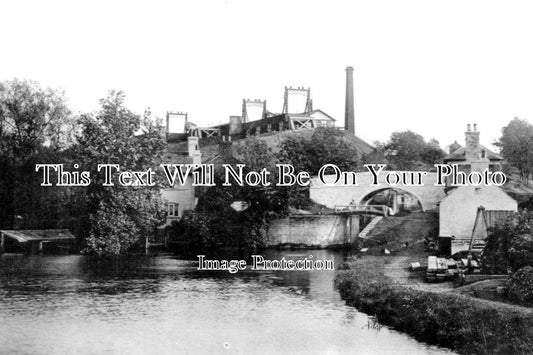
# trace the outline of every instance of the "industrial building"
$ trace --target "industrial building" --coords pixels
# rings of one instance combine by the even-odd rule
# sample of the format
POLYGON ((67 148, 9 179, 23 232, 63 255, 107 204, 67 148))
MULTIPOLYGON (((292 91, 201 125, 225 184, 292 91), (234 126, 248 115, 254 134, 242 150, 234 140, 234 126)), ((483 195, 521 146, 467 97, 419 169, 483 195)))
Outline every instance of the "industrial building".
MULTIPOLYGON (((336 127, 336 120, 321 109, 314 109, 311 97, 311 89, 302 87, 284 87, 283 108, 281 113, 273 113, 268 110, 266 100, 252 99, 243 99, 241 116, 230 116, 228 122, 224 124, 211 126, 200 126, 190 121, 186 112, 167 112, 166 121, 166 134, 167 148, 163 158, 165 163, 180 164, 188 164, 211 163, 219 161, 229 164, 232 156, 232 146, 252 136, 268 140, 272 145, 276 145, 287 135, 293 134, 310 135, 317 127, 335 127, 343 131, 346 140, 353 145, 359 155, 369 154, 374 150, 372 146, 355 135, 355 126, 353 88, 353 67, 346 67, 346 102, 345 123, 344 127, 336 127)), ((167 204, 167 211, 166 226, 182 217, 185 210, 194 209, 197 200, 194 187, 190 183, 185 186, 177 186, 163 190, 162 195, 167 204)))

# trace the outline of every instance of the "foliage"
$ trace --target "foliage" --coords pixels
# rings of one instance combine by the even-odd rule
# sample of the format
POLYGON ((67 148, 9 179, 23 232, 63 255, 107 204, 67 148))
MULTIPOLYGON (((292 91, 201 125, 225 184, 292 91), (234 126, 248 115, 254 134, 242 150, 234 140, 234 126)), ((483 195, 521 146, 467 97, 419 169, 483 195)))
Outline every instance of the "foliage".
POLYGON ((250 186, 222 186, 222 175, 218 172, 215 176, 215 186, 209 188, 200 198, 195 211, 191 211, 185 214, 179 224, 179 232, 188 234, 190 242, 201 249, 233 247, 243 250, 247 249, 256 250, 264 246, 266 242, 266 230, 270 221, 275 218, 286 214, 285 206, 279 198, 276 189, 250 186), (237 202, 242 202, 246 207, 242 210, 235 210, 231 205, 237 202))
POLYGON ((246 167, 249 171, 252 170, 259 171, 265 168, 269 171, 274 171, 273 167, 274 165, 274 155, 272 149, 267 146, 266 142, 255 137, 250 137, 245 140, 243 144, 238 145, 235 150, 236 156, 246 167))
POLYGON ((335 164, 342 170, 355 170, 359 165, 359 159, 356 149, 343 139, 344 136, 342 132, 334 128, 325 127, 321 127, 316 129, 310 138, 306 138, 299 136, 292 136, 285 139, 280 146, 281 149, 278 155, 279 163, 292 164, 296 171, 306 171, 315 176, 324 164, 335 164))
MULTIPOLYGON (((215 186, 210 187, 201 194, 195 211, 190 211, 183 216, 176 229, 175 233, 188 235, 189 242, 201 249, 230 247, 255 250, 264 246, 266 242, 266 230, 270 221, 274 218, 285 215, 288 209, 286 195, 283 189, 275 188, 275 174, 270 174, 268 181, 271 186, 251 186, 246 183, 242 186, 222 186, 224 176, 222 171, 215 171, 215 186), (231 206, 235 203, 241 203, 246 207, 236 210, 231 206)), ((274 156, 264 141, 254 138, 250 138, 236 148, 236 155, 241 163, 245 165, 243 169, 244 174, 254 171, 259 171, 265 168, 269 171, 273 171, 274 156)))
POLYGON ((475 300, 451 293, 427 292, 413 289, 396 284, 382 274, 383 262, 377 263, 365 262, 362 266, 354 268, 349 264, 339 271, 336 281, 336 285, 342 297, 347 303, 368 314, 374 315, 380 323, 388 325, 400 331, 407 332, 419 340, 453 349, 460 353, 471 354, 485 354, 489 353, 506 354, 529 354, 531 349, 530 330, 533 325, 530 317, 514 312, 507 312, 475 300))
POLYGON ((520 234, 511 239, 509 251, 510 265, 513 271, 517 270, 525 266, 533 266, 533 234, 520 234))
POLYGON ((501 153, 505 159, 519 170, 520 177, 527 185, 528 179, 533 169, 533 126, 527 121, 515 117, 508 125, 502 128, 502 136, 496 144, 501 149, 501 153))
POLYGON ((515 271, 525 266, 533 266, 533 213, 525 210, 510 216, 504 223, 497 225, 491 229, 483 252, 482 259, 483 271, 493 273, 505 273, 509 270, 515 271))
POLYGON ((527 266, 520 269, 513 274, 511 278, 507 283, 507 288, 506 293, 509 298, 522 304, 526 304, 533 305, 533 267, 527 266))
POLYGON ((124 107, 125 95, 121 92, 111 91, 108 97, 100 101, 101 109, 96 115, 83 115, 81 119, 82 131, 78 139, 79 143, 76 148, 76 155, 84 170, 90 171, 92 182, 86 189, 86 201, 90 228, 86 237, 86 252, 101 254, 120 254, 128 251, 139 241, 153 233, 163 214, 163 208, 158 185, 150 186, 120 186, 115 178, 114 186, 104 186, 104 171, 97 172, 97 164, 119 164, 121 171, 147 171, 150 167, 155 172, 165 145, 158 126, 152 121, 148 112, 142 118, 124 107), (143 134, 137 134, 141 128, 143 134))
MULTIPOLYGON (((300 136, 290 136, 280 143, 280 150, 276 157, 280 164, 291 164, 294 168, 296 173, 301 171, 305 171, 312 175, 316 175, 322 166, 329 164, 334 164, 344 171, 354 171, 361 165, 357 151, 354 147, 344 140, 344 136, 342 132, 334 128, 324 127, 316 128, 311 138, 307 138, 300 136)), ((296 184, 293 186, 279 189, 286 195, 288 205, 302 208, 309 207, 311 203, 308 197, 308 187, 303 187, 296 184)))
POLYGON ((111 254, 118 255, 128 250, 137 242, 140 232, 138 227, 122 208, 104 202, 94 214, 90 215, 90 225, 91 231, 85 242, 87 251, 100 255, 111 254))
POLYGON ((402 170, 415 170, 420 169, 428 165, 432 165, 438 163, 444 156, 444 152, 440 149, 438 141, 432 138, 429 142, 425 142, 422 136, 409 130, 401 132, 393 132, 388 142, 377 146, 382 148, 384 154, 391 169, 402 170))
POLYGON ((5 150, 9 145, 14 154, 28 154, 43 146, 49 146, 54 148, 65 147, 72 143, 74 122, 66 105, 64 94, 49 88, 43 89, 37 82, 16 79, 0 83, 0 136, 2 136, 2 146, 5 150))
POLYGON ((196 247, 201 250, 205 247, 216 247, 220 242, 214 234, 210 230, 211 227, 210 222, 211 216, 208 214, 196 211, 188 210, 183 215, 179 222, 173 222, 171 233, 185 237, 185 241, 189 244, 196 247))
POLYGON ((371 153, 365 154, 361 157, 361 163, 364 164, 382 164, 387 163, 386 156, 385 158, 385 153, 384 144, 376 140, 373 144, 375 148, 374 149, 371 153))
POLYGON ((68 147, 73 143, 73 134, 75 130, 75 122, 66 104, 66 100, 63 93, 49 88, 42 88, 37 82, 14 79, 15 80, 0 82, 0 228, 25 228, 29 229, 63 227, 67 224, 71 216, 67 207, 71 191, 67 189, 55 187, 44 188, 40 186, 42 175, 35 172, 35 164, 65 162, 69 161, 68 147))

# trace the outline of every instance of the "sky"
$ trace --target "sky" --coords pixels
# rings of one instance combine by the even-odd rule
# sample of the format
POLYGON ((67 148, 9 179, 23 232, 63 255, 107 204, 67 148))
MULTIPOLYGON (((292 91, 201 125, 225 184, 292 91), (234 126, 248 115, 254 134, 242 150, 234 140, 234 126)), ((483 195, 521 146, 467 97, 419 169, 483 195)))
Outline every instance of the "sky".
POLYGON ((368 142, 386 141, 394 131, 412 130, 427 139, 436 138, 443 148, 455 140, 464 145, 464 132, 468 123, 477 123, 481 134, 481 143, 488 146, 500 137, 502 128, 515 116, 533 121, 533 3, 526 1, 332 1, 256 1, 250 0, 156 1, 0 1, 0 81, 16 78, 35 80, 43 86, 64 90, 70 106, 75 112, 91 112, 98 109, 98 99, 106 96, 109 89, 122 90, 127 94, 126 106, 140 114, 149 106, 154 116, 165 117, 167 111, 187 111, 189 120, 199 125, 226 123, 230 115, 241 115, 242 99, 266 99, 269 112, 282 112, 284 86, 310 87, 313 105, 337 119, 341 127, 344 121, 345 67, 354 66, 355 112, 355 133, 368 142))

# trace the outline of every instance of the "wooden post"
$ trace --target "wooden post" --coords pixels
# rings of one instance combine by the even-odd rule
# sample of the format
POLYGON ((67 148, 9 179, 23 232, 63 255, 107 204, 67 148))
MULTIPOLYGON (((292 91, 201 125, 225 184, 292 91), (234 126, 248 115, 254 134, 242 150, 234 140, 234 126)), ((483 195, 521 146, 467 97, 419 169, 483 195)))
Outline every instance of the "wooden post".
POLYGON ((3 233, 0 233, 0 253, 3 253, 4 251, 5 241, 5 237, 3 233))
POLYGON ((352 220, 353 214, 349 213, 351 214, 348 214, 349 224, 349 232, 348 243, 350 244, 352 243, 352 239, 353 227, 352 228, 353 222, 352 220))
POLYGON ((147 235, 145 238, 145 252, 147 256, 149 253, 149 238, 147 235))
MULTIPOLYGON (((351 230, 351 216, 348 212, 348 214, 346 214, 346 218, 345 233, 344 237, 345 239, 345 244, 349 243, 350 242, 351 230)), ((341 216, 338 216, 338 218, 342 218, 342 214, 341 216)))

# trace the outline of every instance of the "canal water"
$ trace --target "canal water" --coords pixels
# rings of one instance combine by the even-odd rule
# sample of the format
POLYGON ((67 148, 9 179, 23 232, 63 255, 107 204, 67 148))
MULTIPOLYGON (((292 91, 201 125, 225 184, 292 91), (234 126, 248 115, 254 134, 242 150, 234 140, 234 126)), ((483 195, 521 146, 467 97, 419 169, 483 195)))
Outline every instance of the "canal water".
MULTIPOLYGON (((418 342, 406 335, 381 326, 366 315, 344 304, 334 286, 335 271, 258 271, 244 270, 232 275, 226 271, 197 271, 198 262, 178 259, 172 256, 134 256, 103 260, 79 255, 57 256, 0 255, 0 354, 275 354, 441 354, 449 351, 418 342)), ((343 261, 343 253, 322 250, 301 252, 269 252, 262 255, 270 259, 297 254, 313 255, 315 259, 334 259, 337 266, 343 261)))

